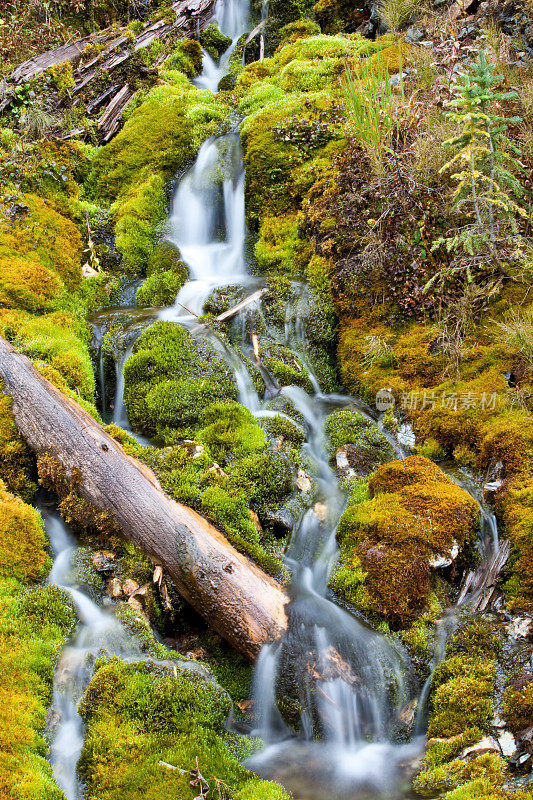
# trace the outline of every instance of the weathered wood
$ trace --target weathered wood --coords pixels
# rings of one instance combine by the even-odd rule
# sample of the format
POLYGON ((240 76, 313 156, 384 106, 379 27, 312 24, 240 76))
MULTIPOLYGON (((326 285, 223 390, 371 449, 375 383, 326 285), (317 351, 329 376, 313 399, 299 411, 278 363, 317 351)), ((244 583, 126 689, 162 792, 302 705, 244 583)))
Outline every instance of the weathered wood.
POLYGON ((231 308, 217 316, 217 321, 222 322, 228 321, 234 317, 243 309, 254 302, 258 301, 268 293, 268 288, 263 288, 256 291, 231 308))
POLYGON ((119 127, 121 118, 126 108, 139 91, 132 91, 127 83, 120 91, 118 91, 103 111, 97 123, 98 129, 102 131, 103 135, 103 141, 106 142, 110 140, 119 127))
POLYGON ((75 84, 71 93, 76 94, 104 70, 111 72, 128 60, 136 52, 147 47, 155 40, 165 38, 171 33, 179 30, 185 35, 195 35, 205 28, 210 22, 214 13, 215 0, 180 0, 171 4, 176 16, 172 22, 160 20, 141 31, 130 46, 130 39, 112 29, 107 29, 91 36, 84 37, 33 57, 19 65, 9 76, 14 83, 30 81, 42 74, 51 67, 68 61, 77 66, 74 76, 75 84), (85 64, 77 64, 88 44, 100 45, 107 43, 97 56, 85 64))
POLYGON ((30 447, 37 454, 50 453, 59 460, 69 476, 75 468, 82 477, 78 492, 98 509, 113 513, 123 535, 150 556, 154 564, 163 566, 182 595, 223 638, 250 659, 254 659, 265 642, 278 638, 287 626, 285 607, 287 597, 281 586, 246 557, 234 549, 217 529, 194 511, 170 499, 162 490, 153 472, 136 460, 126 455, 120 445, 112 439, 94 419, 74 401, 66 397, 43 377, 26 357, 16 352, 5 339, 0 338, 0 376, 6 392, 13 398, 12 411, 16 424, 30 447))
POLYGON ((456 603, 458 607, 467 602, 472 611, 483 611, 490 607, 498 594, 496 585, 498 578, 510 555, 510 545, 509 541, 503 541, 488 561, 483 561, 476 570, 472 570, 467 573, 464 579, 459 596, 456 603))

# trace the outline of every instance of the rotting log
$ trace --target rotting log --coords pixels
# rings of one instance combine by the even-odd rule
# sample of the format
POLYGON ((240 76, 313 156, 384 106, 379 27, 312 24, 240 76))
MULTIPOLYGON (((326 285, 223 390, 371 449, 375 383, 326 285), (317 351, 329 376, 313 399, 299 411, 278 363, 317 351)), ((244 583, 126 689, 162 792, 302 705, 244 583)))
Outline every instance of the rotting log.
POLYGON ((98 510, 111 512, 124 537, 132 542, 170 575, 177 589, 190 605, 198 611, 213 629, 250 660, 255 659, 264 643, 279 638, 287 626, 285 607, 287 596, 279 583, 231 546, 220 531, 191 509, 175 502, 164 493, 154 473, 144 465, 125 454, 123 450, 81 406, 65 396, 39 373, 28 358, 16 352, 6 340, 0 337, 0 378, 4 383, 4 391, 13 398, 12 411, 15 422, 30 448, 37 454, 50 454, 59 460, 69 478, 75 469, 79 476, 78 493, 98 510))

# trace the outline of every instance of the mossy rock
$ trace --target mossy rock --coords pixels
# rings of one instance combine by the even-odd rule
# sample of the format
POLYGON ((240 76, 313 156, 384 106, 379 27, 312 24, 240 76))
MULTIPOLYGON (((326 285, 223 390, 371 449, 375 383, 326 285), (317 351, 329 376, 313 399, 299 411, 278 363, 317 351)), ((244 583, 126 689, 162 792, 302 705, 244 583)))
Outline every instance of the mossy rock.
POLYGON ((265 417, 261 417, 259 421, 266 435, 270 439, 281 439, 291 443, 299 448, 304 442, 306 438, 306 432, 303 426, 290 418, 282 414, 274 414, 274 416, 265 417))
POLYGON ((290 453, 287 449, 282 448, 278 450, 266 450, 242 459, 230 467, 229 473, 235 483, 243 489, 252 508, 261 516, 263 509, 271 509, 278 505, 292 490, 295 466, 290 453))
POLYGON ((325 422, 325 432, 331 459, 334 460, 341 447, 349 468, 359 475, 372 473, 380 465, 394 458, 395 451, 385 435, 369 420, 360 413, 344 409, 334 412, 328 416, 325 422))
POLYGON ((21 581, 35 581, 43 578, 50 566, 50 560, 45 551, 47 539, 39 512, 8 492, 4 483, 0 480, 0 577, 13 577, 21 581))
POLYGON ((179 249, 171 242, 167 240, 159 242, 148 258, 146 270, 147 277, 152 277, 154 274, 170 272, 174 273, 182 285, 188 279, 188 270, 187 266, 181 257, 179 249))
POLYGON ((262 340, 260 344, 259 352, 261 360, 266 368, 270 371, 281 387, 292 385, 300 386, 307 391, 312 391, 313 387, 307 370, 303 365, 299 357, 292 351, 283 345, 273 342, 262 340))
POLYGON ((229 285, 231 286, 218 287, 213 290, 208 297, 204 306, 204 312, 217 316, 230 309, 244 299, 245 292, 243 287, 236 285, 229 285))
POLYGON ((136 296, 136 302, 138 306, 145 307, 165 307, 173 305, 177 295, 182 285, 179 278, 174 272, 169 270, 165 272, 157 272, 148 277, 138 290, 136 296))
POLYGON ((205 407, 218 400, 232 399, 237 396, 232 371, 218 356, 212 346, 205 340, 194 339, 185 329, 172 323, 159 321, 141 335, 137 341, 133 355, 127 360, 124 371, 125 385, 124 399, 132 425, 149 435, 169 427, 177 427, 196 422, 205 407))
POLYGON ((231 38, 221 33, 216 23, 212 23, 205 29, 201 33, 199 39, 201 45, 208 54, 215 60, 219 59, 232 43, 231 38))
POLYGON ((226 745, 224 722, 231 706, 228 695, 216 684, 195 673, 193 668, 187 673, 167 666, 148 663, 125 663, 116 658, 100 660, 80 706, 80 711, 86 721, 86 737, 79 764, 80 773, 91 796, 119 797, 128 800, 144 796, 159 800, 170 797, 193 797, 190 771, 198 766, 207 783, 216 792, 217 781, 228 787, 232 795, 243 799, 288 800, 287 794, 278 786, 253 777, 239 762, 231 750, 226 745), (173 769, 162 766, 161 762, 172 765, 173 769))
POLYGON ((332 587, 348 601, 360 606, 364 611, 383 617, 394 627, 402 627, 415 620, 426 608, 430 587, 430 569, 433 558, 443 556, 452 564, 454 550, 471 544, 477 528, 479 510, 476 502, 470 495, 451 481, 436 465, 419 455, 382 465, 370 480, 368 487, 370 499, 359 498, 349 504, 340 521, 337 532, 341 545, 341 554, 337 570, 332 579, 332 587))
POLYGON ((11 412, 12 399, 8 396, 0 393, 0 478, 8 491, 19 496, 27 502, 32 500, 37 488, 36 484, 32 479, 33 459, 32 455, 15 425, 11 412))

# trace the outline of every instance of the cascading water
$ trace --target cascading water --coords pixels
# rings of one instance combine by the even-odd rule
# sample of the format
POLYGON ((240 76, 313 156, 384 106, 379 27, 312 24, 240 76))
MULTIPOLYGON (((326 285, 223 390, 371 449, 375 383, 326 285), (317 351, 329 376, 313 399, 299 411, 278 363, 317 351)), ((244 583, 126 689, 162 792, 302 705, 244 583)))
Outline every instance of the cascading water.
POLYGON ((236 283, 249 283, 244 261, 244 246, 246 235, 244 200, 244 170, 242 152, 238 135, 230 134, 219 138, 210 138, 202 145, 195 164, 179 184, 174 197, 170 219, 168 237, 180 250, 183 259, 189 267, 191 280, 187 282, 180 292, 173 307, 160 312, 160 318, 186 322, 187 317, 201 314, 206 300, 213 288, 236 283))
MULTIPOLYGON (((291 573, 288 610, 289 626, 283 640, 263 647, 256 666, 253 689, 256 733, 264 739, 266 748, 247 762, 263 776, 279 780, 303 800, 336 800, 399 795, 398 782, 403 763, 422 750, 422 736, 405 745, 393 744, 396 732, 406 729, 404 718, 414 713, 409 661, 402 649, 331 602, 327 593, 327 582, 337 551, 335 532, 345 501, 329 462, 324 440, 324 424, 327 414, 337 407, 362 408, 352 397, 321 394, 319 382, 306 359, 306 339, 299 299, 307 290, 294 284, 296 303, 288 303, 284 343, 300 355, 308 371, 314 391, 310 393, 295 387, 281 389, 303 417, 307 433, 306 451, 316 489, 314 506, 306 511, 293 532, 285 558, 291 573), (278 705, 280 694, 290 699, 282 714, 278 705)), ((247 272, 244 254, 246 237, 243 158, 238 134, 231 134, 209 139, 201 146, 196 162, 179 183, 174 196, 167 234, 190 269, 190 279, 180 292, 173 307, 159 311, 158 317, 186 325, 203 335, 196 322, 212 289, 232 284, 255 285, 247 272)), ((196 80, 197 85, 214 90, 225 71, 238 38, 248 29, 248 3, 244 0, 218 0, 215 13, 221 30, 231 37, 233 43, 217 65, 205 54, 203 75, 196 80)), ((238 347, 228 348, 210 332, 204 329, 234 371, 240 401, 259 417, 272 413, 261 403, 238 347)), ((125 423, 119 403, 115 403, 116 422, 125 423)), ((240 346, 250 348, 243 325, 240 346)), ((276 391, 276 380, 264 371, 272 391, 276 391)), ((419 715, 419 732, 423 733, 423 711, 419 715)), ((447 626, 442 624, 443 644, 447 626)))
POLYGON ((77 774, 77 766, 84 739, 84 726, 78 711, 78 703, 90 679, 97 654, 101 650, 124 657, 143 657, 132 636, 126 632, 112 614, 102 609, 75 585, 73 560, 78 546, 59 516, 41 505, 46 530, 50 540, 54 561, 48 580, 69 593, 76 608, 80 622, 73 638, 61 655, 55 674, 53 694, 53 718, 55 722, 50 752, 50 759, 56 781, 68 800, 77 800, 83 795, 77 774))
POLYGON ((231 44, 217 63, 204 49, 203 54, 203 73, 194 80, 194 84, 200 88, 216 92, 220 80, 227 74, 231 57, 240 38, 249 28, 249 0, 217 0, 215 7, 215 19, 221 32, 231 39, 231 44))

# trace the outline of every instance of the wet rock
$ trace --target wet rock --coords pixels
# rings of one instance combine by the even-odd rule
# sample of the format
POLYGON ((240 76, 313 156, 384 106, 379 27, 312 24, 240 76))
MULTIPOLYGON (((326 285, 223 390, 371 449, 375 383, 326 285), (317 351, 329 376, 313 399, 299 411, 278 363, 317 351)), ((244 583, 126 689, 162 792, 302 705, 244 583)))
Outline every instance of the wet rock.
POLYGON ((533 637, 533 618, 526 616, 516 616, 505 626, 509 635, 514 639, 524 639, 531 640, 533 637))
POLYGON ((318 519, 318 520, 322 522, 326 520, 328 513, 328 508, 324 503, 318 502, 313 505, 313 512, 318 519))
POLYGON ((483 488, 483 494, 485 499, 489 502, 493 502, 496 494, 499 491, 503 484, 504 474, 504 464, 499 460, 491 463, 488 470, 483 488))
POLYGON ((516 748, 515 740, 513 734, 508 731, 503 731, 498 737, 498 742, 502 753, 504 757, 508 758, 512 756, 515 752, 516 748))
POLYGON ((227 477, 226 473, 224 471, 220 466, 218 463, 214 463, 207 471, 208 474, 212 474, 217 476, 220 477, 227 477))
POLYGON ((493 503, 496 495, 503 485, 503 480, 498 480, 485 483, 483 487, 483 495, 485 500, 490 503, 493 503))
POLYGON ((465 760, 471 760, 485 754, 490 753, 500 754, 501 752, 498 742, 491 736, 484 736, 480 741, 473 745, 464 749, 461 753, 459 757, 465 760))
POLYGON ((256 529, 259 533, 262 533, 263 529, 257 513, 252 510, 250 510, 250 515, 251 513, 253 523, 256 529))
POLYGON ((348 454, 345 446, 338 448, 335 456, 337 468, 340 470, 344 470, 349 468, 350 464, 349 463, 348 454))
POLYGON ((101 550, 94 553, 92 559, 93 564, 99 572, 113 570, 115 565, 114 563, 116 555, 113 551, 107 550, 101 550))
POLYGON ((107 582, 106 587, 106 591, 107 595, 111 598, 117 598, 121 596, 122 592, 122 586, 121 581, 117 578, 110 578, 107 582))
POLYGON ((412 44, 418 43, 427 38, 427 31, 423 28, 415 26, 411 26, 406 32, 405 37, 405 42, 412 44))
POLYGON ((310 493, 312 486, 312 481, 309 475, 301 469, 299 469, 297 474, 296 485, 299 491, 306 493, 310 493))
POLYGON ((448 554, 440 554, 433 557, 429 559, 429 566, 434 569, 444 568, 450 566, 454 562, 457 557, 459 553, 459 547, 458 542, 454 541, 451 549, 448 554))
POLYGON ((88 264, 84 264, 82 267, 82 274, 84 278, 89 278, 96 277, 99 275, 98 271, 93 268, 88 264))
POLYGON ((272 509, 264 508, 262 514, 262 520, 264 525, 273 529, 275 535, 281 537, 293 531, 295 523, 295 518, 286 505, 282 505, 272 509))
POLYGON ((135 593, 139 590, 139 586, 135 581, 131 579, 127 579, 122 585, 122 590, 125 595, 129 597, 135 593))

